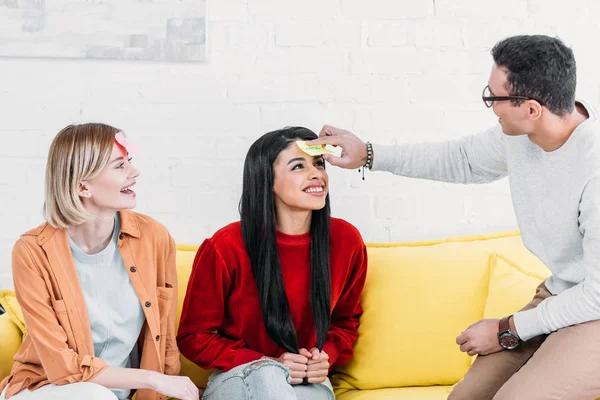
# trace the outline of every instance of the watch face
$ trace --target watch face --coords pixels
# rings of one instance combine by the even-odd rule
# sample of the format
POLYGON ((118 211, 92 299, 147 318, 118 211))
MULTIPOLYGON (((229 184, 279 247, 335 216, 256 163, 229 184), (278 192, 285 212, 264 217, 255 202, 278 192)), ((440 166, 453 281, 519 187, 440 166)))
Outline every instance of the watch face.
POLYGON ((499 341, 499 343, 504 349, 511 350, 519 346, 519 339, 507 332, 500 334, 499 341))

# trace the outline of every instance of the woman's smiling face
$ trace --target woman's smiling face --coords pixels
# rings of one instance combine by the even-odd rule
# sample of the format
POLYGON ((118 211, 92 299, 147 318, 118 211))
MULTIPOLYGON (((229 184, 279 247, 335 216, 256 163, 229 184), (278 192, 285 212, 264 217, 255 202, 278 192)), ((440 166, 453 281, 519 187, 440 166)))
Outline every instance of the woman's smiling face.
POLYGON ((274 183, 273 187, 276 208, 279 212, 285 209, 292 211, 309 211, 322 209, 325 205, 328 192, 328 177, 322 156, 311 156, 303 152, 293 141, 287 148, 280 153, 274 164, 274 183))

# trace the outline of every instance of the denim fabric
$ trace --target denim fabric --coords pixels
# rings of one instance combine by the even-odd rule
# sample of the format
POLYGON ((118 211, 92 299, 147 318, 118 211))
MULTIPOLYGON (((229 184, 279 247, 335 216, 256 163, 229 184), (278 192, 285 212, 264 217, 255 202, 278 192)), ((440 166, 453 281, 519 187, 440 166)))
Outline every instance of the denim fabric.
POLYGON ((227 372, 216 372, 210 378, 202 399, 207 400, 336 400, 329 380, 321 384, 299 385, 290 385, 289 369, 280 363, 270 360, 261 359, 234 368, 227 372))

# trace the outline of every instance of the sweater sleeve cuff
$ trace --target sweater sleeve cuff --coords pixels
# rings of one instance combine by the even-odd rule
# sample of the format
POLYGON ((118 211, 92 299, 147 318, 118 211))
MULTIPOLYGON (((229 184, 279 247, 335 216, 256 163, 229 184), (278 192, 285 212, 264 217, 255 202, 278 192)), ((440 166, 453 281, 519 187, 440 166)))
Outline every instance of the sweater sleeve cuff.
POLYGON ((395 164, 395 160, 397 156, 395 146, 391 145, 387 145, 372 144, 373 152, 373 162, 371 170, 374 171, 389 171, 393 169, 395 164))
POLYGON ((536 307, 532 309, 518 312, 513 315, 513 320, 518 334, 522 341, 526 341, 532 338, 540 335, 545 333, 540 322, 539 315, 539 308, 536 307))
POLYGON ((330 370, 335 365, 339 357, 339 351, 334 343, 329 341, 326 341, 323 346, 323 351, 325 351, 329 357, 330 370))

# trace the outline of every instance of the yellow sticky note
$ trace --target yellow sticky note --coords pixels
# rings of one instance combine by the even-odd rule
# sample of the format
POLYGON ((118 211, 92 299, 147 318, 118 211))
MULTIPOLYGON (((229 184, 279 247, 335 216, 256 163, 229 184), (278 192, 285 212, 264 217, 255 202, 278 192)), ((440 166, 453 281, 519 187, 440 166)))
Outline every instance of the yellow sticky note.
POLYGON ((336 152, 328 148, 323 145, 307 145, 306 141, 296 141, 296 143, 301 150, 306 153, 312 156, 314 156, 326 154, 336 154, 336 152))

